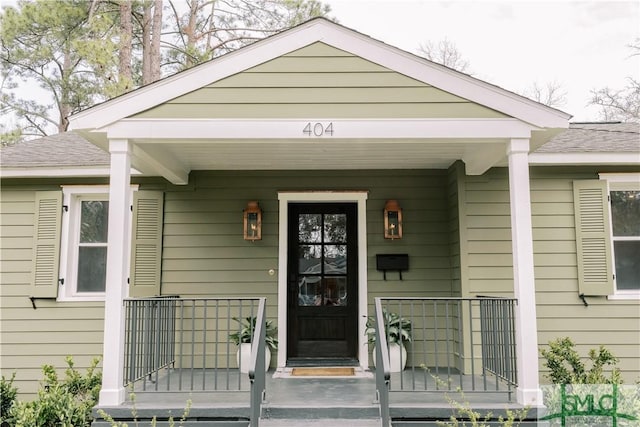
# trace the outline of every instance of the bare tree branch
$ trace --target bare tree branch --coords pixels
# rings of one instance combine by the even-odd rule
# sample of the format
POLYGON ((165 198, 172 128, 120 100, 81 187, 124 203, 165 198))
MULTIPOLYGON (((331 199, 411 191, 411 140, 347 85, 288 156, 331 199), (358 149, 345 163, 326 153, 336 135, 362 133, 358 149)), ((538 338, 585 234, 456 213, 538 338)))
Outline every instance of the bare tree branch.
POLYGON ((446 38, 436 43, 429 41, 420 44, 418 49, 419 53, 427 59, 458 71, 469 74, 469 63, 462 55, 455 43, 446 38))
POLYGON ((567 102, 567 91, 563 88, 562 84, 554 80, 542 85, 537 82, 532 83, 530 87, 523 92, 523 95, 545 105, 556 108, 561 108, 565 106, 567 102))

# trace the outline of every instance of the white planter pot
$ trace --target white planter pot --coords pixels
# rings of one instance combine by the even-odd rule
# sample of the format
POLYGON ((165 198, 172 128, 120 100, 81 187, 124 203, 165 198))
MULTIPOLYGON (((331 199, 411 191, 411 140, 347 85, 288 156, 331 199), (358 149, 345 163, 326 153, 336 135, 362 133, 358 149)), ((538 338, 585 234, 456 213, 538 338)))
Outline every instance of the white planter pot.
MULTIPOLYGON (((238 350, 236 356, 236 360, 239 367, 241 373, 248 373, 250 364, 251 356, 251 343, 242 343, 238 346, 238 350)), ((265 347, 265 366, 268 371, 270 363, 271 357, 271 353, 269 347, 265 347)))
MULTIPOLYGON (((396 343, 390 343, 389 346, 389 350, 390 372, 401 372, 406 367, 407 357, 407 352, 403 345, 396 343)), ((374 368, 376 365, 376 349, 374 346, 373 352, 373 356, 374 368)))

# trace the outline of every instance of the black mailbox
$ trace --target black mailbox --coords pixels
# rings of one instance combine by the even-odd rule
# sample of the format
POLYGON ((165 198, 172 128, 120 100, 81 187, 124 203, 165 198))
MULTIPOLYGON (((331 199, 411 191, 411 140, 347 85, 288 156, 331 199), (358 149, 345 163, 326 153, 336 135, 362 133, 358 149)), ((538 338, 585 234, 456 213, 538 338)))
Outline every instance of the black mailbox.
POLYGON ((400 275, 400 280, 402 280, 402 271, 408 270, 409 266, 409 259, 408 254, 376 254, 376 267, 378 271, 383 271, 384 275, 384 280, 386 280, 386 271, 398 271, 400 275))

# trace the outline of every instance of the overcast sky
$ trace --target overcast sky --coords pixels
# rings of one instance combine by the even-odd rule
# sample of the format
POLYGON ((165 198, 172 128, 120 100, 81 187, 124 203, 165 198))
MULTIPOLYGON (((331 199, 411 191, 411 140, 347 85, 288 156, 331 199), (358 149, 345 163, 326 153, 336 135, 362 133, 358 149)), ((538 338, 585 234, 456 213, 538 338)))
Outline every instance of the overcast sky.
POLYGON ((574 116, 572 121, 586 121, 599 119, 597 107, 587 107, 591 89, 606 87, 623 88, 629 75, 640 79, 640 56, 630 57, 632 51, 627 46, 640 36, 640 1, 570 1, 566 0, 538 1, 505 0, 501 1, 363 0, 323 0, 332 6, 332 14, 341 24, 389 44, 416 54, 420 44, 430 40, 436 42, 446 38, 455 43, 458 49, 469 62, 471 73, 476 77, 520 94, 535 81, 541 84, 557 80, 567 91, 567 104, 560 109, 574 116))
MULTIPOLYGON (((332 6, 331 16, 336 18, 341 24, 389 44, 416 54, 420 44, 429 41, 437 42, 446 38, 454 43, 470 65, 470 72, 476 77, 515 92, 522 93, 535 82, 543 85, 554 80, 563 86, 567 94, 567 104, 559 109, 573 115, 572 121, 590 121, 599 119, 597 107, 587 106, 592 89, 607 87, 619 89, 624 87, 628 76, 640 77, 640 55, 631 56, 632 50, 627 46, 640 37, 640 0, 630 1, 595 0, 591 1, 555 0, 551 1, 535 0, 468 1, 452 0, 441 1, 427 0, 320 0, 332 6)), ((0 0, 1 5, 15 5, 16 0, 0 0)))

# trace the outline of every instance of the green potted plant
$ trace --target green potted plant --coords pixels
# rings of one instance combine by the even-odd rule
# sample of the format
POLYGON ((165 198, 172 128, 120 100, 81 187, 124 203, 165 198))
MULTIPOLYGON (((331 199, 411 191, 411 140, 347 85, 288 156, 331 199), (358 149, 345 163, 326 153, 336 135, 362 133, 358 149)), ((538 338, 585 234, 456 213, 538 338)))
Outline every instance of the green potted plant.
MULTIPOLYGON (((232 318, 239 323, 240 327, 237 331, 230 334, 229 337, 234 344, 238 345, 238 351, 236 356, 237 362, 241 372, 246 373, 249 369, 251 353, 251 344, 256 326, 256 316, 249 316, 242 319, 235 317, 232 318)), ((271 357, 271 350, 277 350, 278 341, 277 338, 277 328, 270 319, 266 321, 265 341, 266 345, 265 350, 265 367, 269 368, 271 357)))
MULTIPOLYGON (((412 326, 411 321, 400 316, 399 314, 383 309, 383 316, 385 329, 385 333, 389 350, 390 368, 390 372, 400 372, 405 368, 407 359, 407 353, 404 344, 410 342, 412 338, 412 326)), ((368 337, 368 342, 373 348, 373 361, 375 367, 376 361, 376 354, 375 350, 376 340, 376 323, 374 318, 370 317, 367 320, 365 333, 368 337)))

